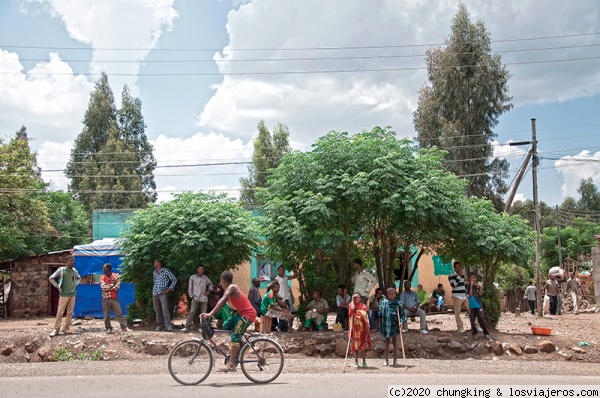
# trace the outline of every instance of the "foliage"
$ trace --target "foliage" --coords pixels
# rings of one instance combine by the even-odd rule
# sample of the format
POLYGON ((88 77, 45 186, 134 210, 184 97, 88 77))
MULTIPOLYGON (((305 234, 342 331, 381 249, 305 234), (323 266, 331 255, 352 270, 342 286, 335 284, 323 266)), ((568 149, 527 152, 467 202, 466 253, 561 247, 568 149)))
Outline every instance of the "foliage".
POLYGON ((194 193, 177 194, 172 201, 155 205, 149 205, 146 209, 136 211, 128 223, 131 227, 122 234, 122 248, 126 256, 123 263, 122 280, 136 283, 136 298, 142 306, 151 304, 153 261, 161 258, 178 279, 174 297, 180 297, 181 292, 187 292, 188 279, 193 274, 198 263, 203 263, 206 268, 205 273, 214 283, 218 281, 222 271, 235 268, 240 263, 249 260, 252 248, 257 243, 257 233, 250 213, 223 195, 194 193))
POLYGON ((424 148, 437 147, 448 151, 446 158, 446 168, 459 176, 463 176, 468 180, 467 195, 492 199, 497 209, 502 209, 502 195, 508 191, 504 180, 508 174, 508 161, 493 157, 492 140, 497 136, 493 131, 501 115, 512 108, 511 99, 508 93, 508 80, 511 74, 502 64, 500 55, 491 53, 491 39, 482 21, 471 22, 468 11, 463 4, 459 4, 459 8, 453 20, 450 36, 445 40, 446 49, 436 48, 427 51, 427 65, 429 84, 424 85, 420 91, 418 107, 414 115, 414 125, 417 132, 420 146, 424 148))
POLYGON ((89 213, 96 208, 140 208, 156 200, 155 184, 153 173, 156 163, 152 153, 153 149, 145 134, 145 124, 141 111, 141 101, 137 98, 132 98, 126 85, 122 91, 122 108, 117 111, 112 91, 109 85, 107 75, 103 72, 90 96, 90 100, 83 122, 84 128, 77 138, 64 174, 71 179, 69 189, 84 206, 89 213))
MULTIPOLYGON (((399 140, 392 130, 376 127, 371 131, 366 131, 350 136, 345 132, 332 132, 318 139, 310 153, 295 152, 284 157, 269 179, 270 187, 258 191, 258 198, 264 202, 262 225, 270 256, 286 264, 303 264, 304 281, 333 274, 337 274, 337 282, 348 285, 351 273, 351 260, 359 251, 368 252, 375 264, 364 264, 367 268, 374 265, 380 285, 391 285, 394 280, 394 271, 398 266, 398 253, 409 253, 412 246, 418 246, 421 254, 445 242, 456 225, 464 195, 464 183, 442 168, 443 154, 435 149, 416 151, 407 140, 399 140)), ((406 266, 411 259, 408 255, 402 256, 402 266, 406 266)), ((303 297, 310 294, 309 289, 302 289, 303 297)))
POLYGON ((600 212, 600 193, 597 187, 594 183, 592 178, 590 178, 581 180, 578 192, 581 196, 577 203, 577 207, 579 211, 589 211, 600 212))
POLYGON ((254 150, 252 164, 248 166, 249 177, 240 178, 241 190, 240 199, 243 203, 250 204, 259 204, 255 195, 256 188, 260 187, 263 188, 268 186, 267 180, 269 174, 269 170, 277 167, 282 157, 291 151, 289 143, 289 131, 287 126, 280 123, 278 123, 271 134, 268 129, 264 124, 264 121, 260 121, 258 125, 258 135, 254 141, 254 150))
MULTIPOLYGON (((535 228, 534 221, 535 223, 535 218, 534 205, 532 200, 527 200, 523 201, 517 201, 512 204, 509 214, 518 215, 525 219, 531 228, 535 228)), ((540 228, 542 229, 553 226, 556 226, 556 214, 553 208, 549 206, 544 202, 540 200, 539 204, 540 214, 540 228)))
POLYGON ((58 362, 67 361, 71 361, 74 359, 72 354, 66 347, 62 346, 61 345, 56 351, 54 355, 55 360, 58 362))
POLYGON ((43 238, 55 233, 48 213, 48 209, 40 199, 34 193, 43 186, 37 165, 36 156, 29 147, 26 129, 22 127, 14 136, 7 141, 0 137, 0 185, 2 189, 0 196, 0 259, 15 258, 25 255, 42 253, 43 248, 43 238))
POLYGON ((439 254, 447 261, 454 258, 458 260, 468 268, 474 266, 481 269, 483 276, 484 287, 493 284, 500 263, 511 263, 523 266, 532 256, 534 233, 521 217, 497 212, 490 201, 476 198, 469 198, 465 205, 461 220, 463 226, 449 243, 439 249, 439 254))
POLYGON ((498 290, 493 284, 487 285, 484 284, 482 295, 482 299, 484 310, 484 315, 486 320, 486 324, 488 328, 496 328, 501 315, 501 306, 500 301, 498 295, 498 290))
POLYGON ((517 288, 522 288, 527 286, 529 280, 531 280, 535 272, 532 262, 528 262, 525 266, 520 266, 513 264, 505 264, 503 263, 499 266, 496 279, 498 283, 500 290, 509 290, 517 288))

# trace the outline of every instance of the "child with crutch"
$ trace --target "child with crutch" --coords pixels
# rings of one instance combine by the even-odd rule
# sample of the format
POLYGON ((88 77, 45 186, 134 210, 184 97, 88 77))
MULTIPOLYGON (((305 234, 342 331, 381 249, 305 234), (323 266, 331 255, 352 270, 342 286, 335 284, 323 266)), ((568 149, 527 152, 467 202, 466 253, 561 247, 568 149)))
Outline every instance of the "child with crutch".
POLYGON ((379 315, 381 323, 381 332, 385 339, 385 360, 383 366, 389 366, 389 345, 391 340, 393 348, 393 366, 398 366, 397 359, 397 337, 400 333, 400 324, 406 321, 406 317, 403 307, 397 298, 395 287, 391 287, 386 290, 386 298, 383 299, 380 305, 379 311, 379 315), (401 319, 397 319, 399 315, 401 319))

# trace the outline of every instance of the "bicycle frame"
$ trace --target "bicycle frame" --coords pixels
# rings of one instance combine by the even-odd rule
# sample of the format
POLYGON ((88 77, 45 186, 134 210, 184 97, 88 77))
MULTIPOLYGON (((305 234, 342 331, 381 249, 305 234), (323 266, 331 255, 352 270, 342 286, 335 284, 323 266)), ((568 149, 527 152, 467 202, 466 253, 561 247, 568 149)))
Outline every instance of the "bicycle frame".
MULTIPOLYGON (((243 333, 244 343, 242 347, 248 345, 257 356, 258 359, 254 360, 248 360, 240 361, 239 356, 243 350, 241 348, 238 354, 238 358, 236 358, 236 363, 259 363, 263 362, 260 356, 251 343, 253 337, 257 337, 262 336, 261 334, 243 333)), ((201 346, 203 342, 208 341, 210 344, 209 348, 214 351, 215 350, 225 358, 225 364, 231 360, 230 356, 225 352, 214 342, 213 338, 209 339, 206 339, 203 337, 199 338, 193 338, 194 340, 198 340, 201 346)), ((214 332, 217 333, 229 333, 232 331, 220 329, 215 329, 214 332)), ((197 354, 190 359, 193 361, 197 354)), ((279 345, 275 340, 274 343, 279 345)))

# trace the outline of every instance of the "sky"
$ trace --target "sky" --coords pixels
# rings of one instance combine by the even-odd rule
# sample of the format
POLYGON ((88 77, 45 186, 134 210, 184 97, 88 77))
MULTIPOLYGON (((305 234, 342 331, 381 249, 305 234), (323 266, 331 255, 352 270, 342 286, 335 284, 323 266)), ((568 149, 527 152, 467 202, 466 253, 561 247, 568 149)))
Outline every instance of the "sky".
MULTIPOLYGON (((459 2, 447 0, 254 0, 0 0, 0 136, 8 137, 25 125, 44 177, 54 190, 66 189, 69 181, 62 173, 83 120, 94 85, 102 71, 106 72, 118 104, 124 85, 141 100, 147 135, 154 147, 158 166, 154 173, 160 200, 168 200, 173 193, 191 190, 215 190, 238 196, 240 177, 246 176, 260 119, 271 129, 279 122, 289 126, 292 149, 308 150, 317 138, 333 130, 355 133, 378 126, 391 126, 399 137, 414 138, 413 113, 418 105, 418 91, 427 81, 425 53, 429 48, 443 46, 459 2)), ((589 177, 600 186, 600 3, 595 0, 563 1, 506 0, 501 2, 464 1, 473 21, 482 19, 492 39, 492 51, 499 54, 512 75, 508 85, 514 108, 502 116, 496 128, 495 155, 510 161, 511 183, 524 158, 528 146, 508 146, 510 141, 531 141, 531 119, 536 118, 539 157, 539 199, 554 207, 568 196, 576 197, 580 179, 589 177)), ((517 199, 532 199, 532 175, 529 169, 518 190, 517 199)))

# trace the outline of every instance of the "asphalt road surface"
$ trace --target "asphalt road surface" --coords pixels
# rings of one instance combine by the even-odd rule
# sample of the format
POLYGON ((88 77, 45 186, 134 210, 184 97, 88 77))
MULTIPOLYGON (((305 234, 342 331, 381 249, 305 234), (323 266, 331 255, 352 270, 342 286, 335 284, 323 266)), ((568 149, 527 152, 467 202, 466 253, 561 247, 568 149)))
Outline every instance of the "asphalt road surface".
POLYGON ((181 386, 168 375, 122 375, 66 376, 4 377, 0 378, 0 398, 29 398, 58 397, 63 398, 112 397, 139 398, 168 397, 200 397, 221 398, 254 397, 258 398, 273 397, 293 398, 297 397, 318 398, 356 397, 375 398, 388 396, 387 386, 391 384, 407 387, 430 385, 467 385, 494 386, 498 385, 513 386, 521 385, 558 386, 563 384, 578 385, 587 385, 598 390, 600 386, 600 376, 571 376, 567 378, 554 375, 546 376, 539 375, 447 374, 362 374, 355 372, 328 374, 306 374, 284 373, 272 383, 265 385, 258 385, 248 381, 240 371, 234 374, 219 374, 213 373, 199 386, 181 386))

